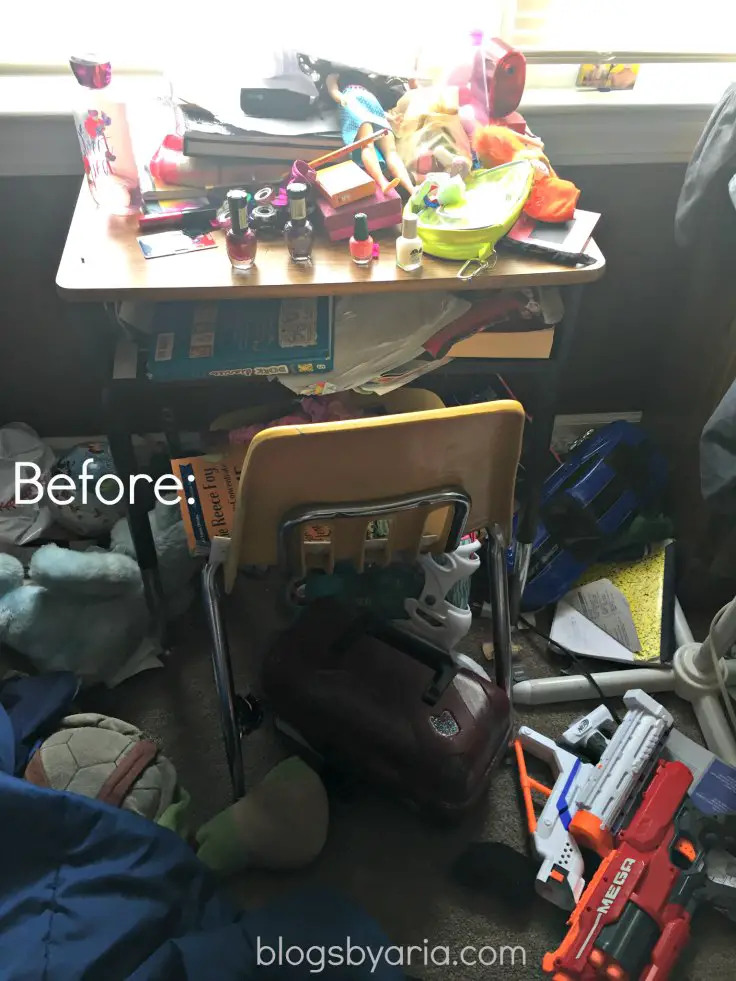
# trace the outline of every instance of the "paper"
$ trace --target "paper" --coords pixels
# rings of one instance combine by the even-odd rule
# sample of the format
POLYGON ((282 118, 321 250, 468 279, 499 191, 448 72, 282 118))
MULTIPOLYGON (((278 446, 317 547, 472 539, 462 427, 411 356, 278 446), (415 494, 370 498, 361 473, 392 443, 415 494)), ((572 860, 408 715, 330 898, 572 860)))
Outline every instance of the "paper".
POLYGON ((583 656, 621 662, 635 665, 634 653, 599 627, 565 599, 558 602, 550 634, 552 640, 583 656))
POLYGON ((172 230, 138 237, 137 241, 146 259, 175 255, 217 247, 217 243, 213 236, 209 233, 188 232, 184 230, 172 230))
POLYGON ((603 578, 584 585, 568 593, 565 598, 567 602, 632 653, 640 651, 640 643, 627 599, 619 589, 608 579, 603 578))

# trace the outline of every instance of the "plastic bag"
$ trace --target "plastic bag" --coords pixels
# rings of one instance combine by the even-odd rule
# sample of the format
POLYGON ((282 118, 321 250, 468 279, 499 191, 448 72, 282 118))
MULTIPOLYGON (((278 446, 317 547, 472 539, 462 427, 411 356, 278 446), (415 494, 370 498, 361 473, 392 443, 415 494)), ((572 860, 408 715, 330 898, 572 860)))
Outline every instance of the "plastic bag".
MULTIPOLYGON (((26 499, 35 497, 39 491, 31 484, 24 484, 19 487, 20 494, 16 498, 16 463, 35 464, 39 469, 38 482, 45 484, 55 460, 55 454, 40 438, 34 430, 22 423, 11 423, 0 428, 0 545, 24 545, 39 537, 52 523, 52 516, 44 495, 38 503, 31 503, 26 499)), ((29 467, 20 471, 20 476, 29 478, 37 474, 29 467)))
POLYGON ((470 302, 443 291, 422 294, 374 295, 361 294, 339 298, 335 303, 334 345, 334 369, 322 374, 281 376, 279 380, 290 389, 300 395, 328 394, 355 388, 421 354, 423 344, 439 330, 469 310, 470 302))

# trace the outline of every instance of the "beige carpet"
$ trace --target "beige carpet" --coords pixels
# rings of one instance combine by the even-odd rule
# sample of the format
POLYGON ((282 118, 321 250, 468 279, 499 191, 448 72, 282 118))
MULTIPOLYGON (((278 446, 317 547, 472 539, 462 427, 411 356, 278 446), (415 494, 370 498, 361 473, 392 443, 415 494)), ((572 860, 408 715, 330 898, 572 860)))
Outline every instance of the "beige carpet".
MULTIPOLYGON (((539 964, 545 951, 555 947, 563 935, 565 915, 538 900, 529 914, 513 915, 497 900, 469 892, 451 882, 446 871, 468 841, 498 839, 521 850, 524 840, 512 766, 505 766, 496 776, 479 815, 451 831, 433 826, 364 788, 352 798, 332 801, 330 837, 322 855, 312 867, 297 874, 250 873, 228 884, 237 901, 248 907, 304 884, 330 885, 352 898, 378 919, 396 944, 451 948, 451 958, 465 945, 519 945, 526 950, 526 965, 517 950, 513 966, 506 952, 504 966, 474 967, 424 965, 416 952, 409 973, 424 979, 523 979, 543 977, 539 964)), ((205 820, 229 803, 229 789, 203 619, 196 610, 179 626, 177 646, 165 669, 140 675, 111 692, 90 694, 90 707, 130 720, 155 738, 175 763, 183 782, 192 795, 196 820, 205 820)), ((231 602, 228 623, 238 682, 244 689, 255 676, 258 661, 276 624, 277 591, 265 584, 242 582, 231 602)), ((673 976, 674 981, 736 978, 735 926, 717 914, 705 911, 698 920, 693 941, 673 976)), ((286 752, 269 723, 245 741, 247 779, 257 782, 286 752)), ((559 736, 571 719, 591 705, 580 703, 520 713, 522 720, 552 737, 559 736)), ((550 672, 541 653, 526 639, 517 656, 532 676, 550 672)), ((663 699, 686 734, 696 738, 698 731, 689 708, 672 696, 663 699)), ((477 658, 486 625, 476 624, 463 649, 477 658)), ((440 950, 434 957, 441 962, 446 955, 440 950)))

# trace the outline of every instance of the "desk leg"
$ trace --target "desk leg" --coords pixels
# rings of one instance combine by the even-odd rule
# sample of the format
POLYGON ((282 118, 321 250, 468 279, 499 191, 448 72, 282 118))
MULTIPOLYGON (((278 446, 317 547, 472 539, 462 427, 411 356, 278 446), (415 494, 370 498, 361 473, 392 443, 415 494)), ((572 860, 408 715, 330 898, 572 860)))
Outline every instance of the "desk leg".
POLYGON ((557 327, 549 367, 540 377, 538 390, 533 400, 531 415, 533 420, 530 432, 525 460, 526 470, 526 497, 521 506, 517 528, 511 589, 511 618, 514 625, 518 622, 521 598, 526 584, 533 544, 538 524, 542 488, 547 468, 547 455, 549 451, 555 419, 560 370, 567 356, 577 323, 582 295, 582 286, 568 288, 564 293, 565 313, 563 320, 557 327))
MULTIPOLYGON (((142 578, 147 607, 151 615, 156 636, 161 644, 163 650, 167 650, 167 635, 163 592, 159 572, 156 551, 148 515, 148 506, 153 502, 148 485, 138 483, 132 500, 127 503, 127 515, 133 543, 142 578)), ((114 394, 114 382, 104 393, 109 445, 116 471, 126 489, 126 499, 130 483, 130 477, 137 472, 138 467, 130 433, 114 394)))

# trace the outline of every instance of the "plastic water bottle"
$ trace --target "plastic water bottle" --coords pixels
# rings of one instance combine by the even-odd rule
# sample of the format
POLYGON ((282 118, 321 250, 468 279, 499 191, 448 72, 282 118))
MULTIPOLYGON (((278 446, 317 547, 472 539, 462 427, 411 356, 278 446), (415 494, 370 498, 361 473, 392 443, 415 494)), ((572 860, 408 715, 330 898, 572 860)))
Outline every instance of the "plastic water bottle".
POLYGON ((141 192, 124 95, 121 84, 112 80, 112 71, 110 63, 94 56, 75 56, 70 59, 70 66, 81 87, 74 113, 75 124, 82 154, 84 171, 91 194, 98 207, 114 215, 130 215, 137 212, 141 203, 141 192))

